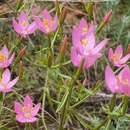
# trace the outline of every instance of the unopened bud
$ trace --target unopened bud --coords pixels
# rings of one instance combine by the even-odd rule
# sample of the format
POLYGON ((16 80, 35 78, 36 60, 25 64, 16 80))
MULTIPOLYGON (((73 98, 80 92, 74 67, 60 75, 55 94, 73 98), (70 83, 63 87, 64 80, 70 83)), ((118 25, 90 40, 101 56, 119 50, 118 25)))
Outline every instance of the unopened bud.
POLYGON ((66 17, 68 11, 65 7, 61 13, 60 18, 60 25, 62 25, 66 17))
POLYGON ((66 49, 67 45, 68 42, 66 41, 68 40, 66 34, 61 44, 60 53, 64 53, 66 49))
POLYGON ((105 24, 108 23, 112 15, 112 10, 111 10, 108 12, 107 13, 104 17, 103 20, 105 24))
POLYGON ((112 10, 111 10, 104 16, 103 21, 102 20, 98 27, 96 33, 99 33, 106 25, 109 21, 111 16, 112 16, 112 10))
POLYGON ((60 53, 60 59, 59 57, 60 61, 61 62, 62 62, 64 57, 65 52, 68 44, 68 40, 67 42, 68 39, 66 35, 65 36, 62 43, 61 42, 60 53))
POLYGON ((26 47, 25 47, 21 49, 18 54, 19 58, 22 58, 26 53, 26 47))

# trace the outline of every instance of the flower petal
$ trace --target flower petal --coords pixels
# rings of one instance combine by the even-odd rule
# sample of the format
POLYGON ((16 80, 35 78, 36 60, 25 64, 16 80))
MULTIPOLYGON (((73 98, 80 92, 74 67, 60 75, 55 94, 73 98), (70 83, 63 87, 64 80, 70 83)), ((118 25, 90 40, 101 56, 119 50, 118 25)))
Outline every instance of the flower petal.
POLYGON ((96 61, 96 60, 102 56, 101 53, 97 53, 96 55, 89 55, 85 57, 85 68, 87 69, 91 67, 96 61))
POLYGON ((31 34, 34 33, 37 28, 38 28, 36 22, 33 22, 28 26, 27 30, 27 34, 31 34))
POLYGON ((32 100, 30 96, 27 95, 24 99, 24 106, 32 108, 33 106, 32 100))
POLYGON ((32 113, 32 116, 36 116, 40 108, 41 104, 40 103, 36 105, 35 104, 35 108, 34 106, 32 113))
POLYGON ((46 9, 44 9, 44 11, 42 13, 43 18, 45 19, 52 20, 52 18, 48 10, 46 9))
POLYGON ((6 69, 3 73, 2 76, 2 80, 0 81, 4 84, 7 84, 10 80, 11 74, 9 70, 10 69, 6 69))
POLYGON ((107 66, 105 70, 105 82, 107 86, 108 89, 113 93, 117 92, 118 90, 117 82, 116 77, 111 68, 109 67, 111 66, 107 66))
POLYGON ((93 24, 90 24, 86 37, 86 38, 88 42, 85 48, 87 49, 85 50, 90 50, 94 48, 96 42, 95 39, 95 29, 93 24))
POLYGON ((130 85, 130 69, 127 64, 121 71, 118 76, 121 77, 122 80, 128 79, 130 85))
POLYGON ((40 18, 39 17, 35 17, 35 21, 37 25, 37 26, 39 29, 40 30, 45 33, 49 33, 46 31, 46 29, 43 24, 40 18))
POLYGON ((56 14, 53 21, 52 31, 55 31, 57 29, 58 23, 58 18, 56 14))
POLYGON ((88 23, 87 22, 83 17, 80 21, 78 28, 81 30, 81 29, 86 28, 88 29, 88 23))
POLYGON ((6 61, 0 62, 0 68, 6 68, 10 65, 8 60, 4 60, 6 61))
POLYGON ((12 89, 11 88, 7 88, 9 87, 5 85, 7 84, 3 85, 1 82, 0 84, 0 92, 7 93, 12 91, 12 89))
POLYGON ((74 47, 72 47, 71 52, 71 60, 74 65, 74 66, 79 67, 80 66, 80 62, 81 62, 83 57, 81 56, 83 55, 78 54, 77 49, 74 47))
POLYGON ((111 60, 113 56, 113 51, 111 47, 108 52, 108 58, 111 62, 111 60))
POLYGON ((25 28, 29 25, 27 13, 22 11, 19 16, 18 19, 19 26, 20 24, 22 28, 25 28), (24 21, 24 25, 23 27, 23 23, 24 21))
POLYGON ((15 54, 14 52, 8 60, 8 64, 10 65, 14 59, 15 55, 15 54))
POLYGON ((14 80, 10 81, 7 85, 8 88, 12 88, 17 82, 19 78, 20 77, 16 77, 14 80))
POLYGON ((0 52, 3 54, 5 55, 3 56, 6 56, 7 59, 9 56, 9 51, 7 47, 6 46, 5 44, 4 46, 0 52))
POLYGON ((20 26, 16 21, 17 20, 13 19, 13 27, 15 31, 19 34, 21 34, 21 30, 23 30, 20 26))
POLYGON ((22 106, 19 102, 15 101, 14 104, 14 109, 17 114, 22 114, 22 106))
POLYGON ((127 55, 120 60, 119 63, 121 64, 125 64, 130 58, 130 54, 127 55))
POLYGON ((16 115, 16 120, 21 123, 31 123, 36 121, 38 119, 36 117, 26 118, 21 114, 17 114, 19 115, 16 115))
POLYGON ((108 39, 105 39, 99 43, 92 51, 93 55, 94 54, 98 53, 101 49, 105 47, 105 46, 108 42, 108 39))
POLYGON ((115 55, 116 53, 119 57, 120 59, 122 57, 123 53, 123 49, 122 45, 121 45, 117 46, 117 48, 115 50, 115 55))

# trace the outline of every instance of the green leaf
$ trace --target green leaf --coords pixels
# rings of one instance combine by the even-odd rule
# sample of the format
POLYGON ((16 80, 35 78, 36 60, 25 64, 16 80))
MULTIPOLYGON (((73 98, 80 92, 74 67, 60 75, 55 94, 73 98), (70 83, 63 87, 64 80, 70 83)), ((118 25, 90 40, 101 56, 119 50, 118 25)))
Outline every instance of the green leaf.
POLYGON ((59 105, 58 106, 57 111, 56 109, 56 113, 60 111, 66 102, 69 92, 67 88, 66 92, 63 97, 59 105))

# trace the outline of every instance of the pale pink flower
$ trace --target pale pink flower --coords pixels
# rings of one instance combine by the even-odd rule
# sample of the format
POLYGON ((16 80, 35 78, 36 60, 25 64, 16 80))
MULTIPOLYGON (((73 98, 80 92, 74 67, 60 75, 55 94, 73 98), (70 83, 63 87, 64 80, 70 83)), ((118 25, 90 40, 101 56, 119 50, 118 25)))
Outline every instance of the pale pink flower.
POLYGON ((16 114, 16 119, 18 122, 25 123, 31 123, 37 121, 37 119, 36 115, 37 115, 40 108, 40 103, 34 106, 33 105, 31 97, 27 95, 24 99, 24 102, 22 103, 16 102, 15 100, 14 107, 16 114))
POLYGON ((18 77, 16 77, 15 79, 11 80, 11 73, 10 72, 9 69, 7 69, 3 72, 1 80, 0 80, 0 92, 7 93, 7 92, 11 92, 12 90, 12 88, 17 82, 18 81, 18 77), (10 80, 11 80, 11 81, 10 80))
POLYGON ((7 47, 6 46, 5 44, 4 46, 0 51, 0 68, 7 68, 9 65, 10 67, 10 65, 12 62, 14 58, 15 54, 14 52, 11 56, 10 53, 7 47))
POLYGON ((117 46, 118 47, 114 50, 116 51, 114 53, 111 47, 109 50, 108 57, 110 61, 114 64, 114 66, 120 67, 124 66, 129 59, 130 58, 130 54, 127 54, 127 55, 123 57, 123 49, 122 45, 121 45, 117 46))
POLYGON ((56 30, 58 25, 58 18, 56 14, 54 17, 54 18, 51 16, 47 9, 45 9, 40 16, 36 17, 35 16, 35 20, 39 29, 40 30, 45 33, 47 34, 52 32, 56 30))
POLYGON ((122 93, 126 95, 130 96, 130 70, 128 66, 126 65, 121 71, 118 75, 115 75, 111 68, 108 66, 106 67, 105 72, 105 81, 108 89, 113 93, 122 93))
POLYGON ((91 23, 86 23, 88 22, 84 19, 81 19, 81 20, 78 26, 77 26, 73 29, 72 36, 72 41, 73 45, 71 51, 71 60, 74 65, 78 67, 80 66, 80 63, 83 58, 85 60, 84 67, 87 68, 91 67, 94 64, 96 60, 102 56, 102 54, 100 52, 105 46, 108 42, 108 39, 106 39, 102 41, 96 46, 95 33, 94 25, 91 23))
POLYGON ((37 28, 37 26, 34 20, 30 25, 29 20, 29 19, 26 13, 25 12, 21 12, 18 18, 16 19, 18 20, 13 19, 13 27, 16 32, 22 36, 25 37, 30 34, 34 33, 37 28))

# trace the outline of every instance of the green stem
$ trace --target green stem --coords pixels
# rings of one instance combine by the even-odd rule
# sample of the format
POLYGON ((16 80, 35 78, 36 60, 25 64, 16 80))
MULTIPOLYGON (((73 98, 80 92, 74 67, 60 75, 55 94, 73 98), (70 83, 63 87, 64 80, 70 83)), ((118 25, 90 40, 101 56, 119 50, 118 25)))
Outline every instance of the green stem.
POLYGON ((110 117, 106 123, 106 125, 105 130, 109 130, 109 128, 111 123, 111 119, 110 117))
POLYGON ((1 106, 0 109, 0 114, 1 114, 3 107, 4 100, 5 98, 5 94, 1 93, 0 106, 1 106))
POLYGON ((49 46, 48 44, 49 49, 48 58, 48 67, 51 67, 53 58, 53 49, 51 47, 52 42, 51 44, 51 38, 49 34, 48 33, 48 38, 49 44, 48 42, 49 46))
MULTIPOLYGON (((106 121, 104 121, 93 130, 100 130, 100 128, 104 126, 105 124, 105 127, 106 125, 105 130, 109 130, 109 128, 111 121, 111 117, 108 115, 105 120, 106 121)), ((116 94, 113 94, 113 96, 111 100, 109 108, 110 108, 110 112, 112 112, 114 108, 116 101, 116 94)))
POLYGON ((105 25, 106 24, 102 21, 98 28, 97 27, 96 34, 100 33, 103 28, 104 28, 105 25))
POLYGON ((129 100, 128 96, 125 95, 123 99, 122 114, 123 115, 127 112, 128 106, 128 98, 129 100))
POLYGON ((114 108, 116 101, 116 94, 113 94, 113 96, 111 100, 110 107, 110 112, 112 112, 114 108))
POLYGON ((75 83, 77 79, 81 73, 83 68, 84 62, 84 60, 82 60, 81 64, 76 73, 74 79, 73 77, 69 84, 70 87, 68 95, 64 105, 63 108, 61 115, 60 125, 59 126, 58 130, 63 130, 64 125, 66 118, 66 114, 70 104, 71 94, 72 94, 73 86, 75 83))
POLYGON ((47 72, 45 80, 45 83, 43 91, 42 105, 42 120, 45 130, 48 130, 45 122, 45 117, 44 112, 45 106, 46 92, 47 85, 48 79, 48 69, 47 72))

